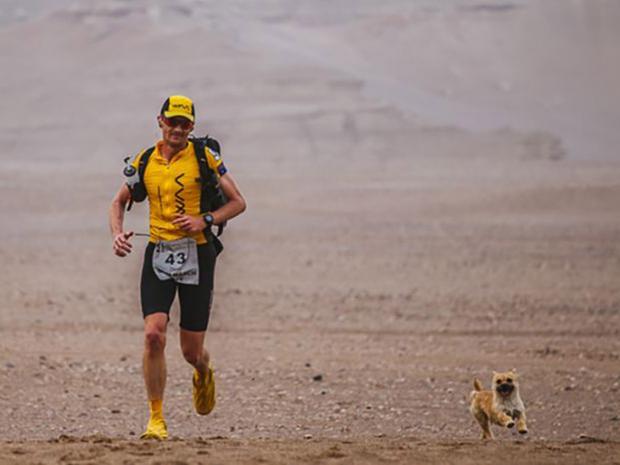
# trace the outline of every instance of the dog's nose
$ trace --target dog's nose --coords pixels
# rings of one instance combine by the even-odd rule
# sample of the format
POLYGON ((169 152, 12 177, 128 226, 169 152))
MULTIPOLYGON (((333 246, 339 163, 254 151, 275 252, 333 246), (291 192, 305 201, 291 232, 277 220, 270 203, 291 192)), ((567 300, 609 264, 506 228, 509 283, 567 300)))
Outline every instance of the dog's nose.
POLYGON ((513 386, 510 384, 506 383, 502 383, 497 387, 497 391, 501 393, 509 393, 513 390, 513 386))

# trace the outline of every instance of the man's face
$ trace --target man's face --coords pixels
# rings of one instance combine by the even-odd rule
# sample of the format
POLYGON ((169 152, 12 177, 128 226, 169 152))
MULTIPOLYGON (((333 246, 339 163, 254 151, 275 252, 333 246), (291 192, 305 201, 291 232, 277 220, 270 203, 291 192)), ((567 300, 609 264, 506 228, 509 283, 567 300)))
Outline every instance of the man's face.
POLYGON ((189 135, 194 127, 193 122, 186 118, 178 116, 170 118, 166 118, 162 114, 158 118, 162 132, 162 137, 165 143, 174 148, 183 148, 187 143, 189 135))

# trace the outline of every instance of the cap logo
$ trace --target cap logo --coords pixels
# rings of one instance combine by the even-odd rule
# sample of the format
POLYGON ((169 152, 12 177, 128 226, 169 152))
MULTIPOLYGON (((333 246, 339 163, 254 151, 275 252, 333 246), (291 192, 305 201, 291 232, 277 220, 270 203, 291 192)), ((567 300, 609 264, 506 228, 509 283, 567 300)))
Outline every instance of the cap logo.
POLYGON ((189 105, 182 103, 173 103, 170 105, 172 109, 179 109, 183 110, 187 112, 191 112, 191 109, 189 105))

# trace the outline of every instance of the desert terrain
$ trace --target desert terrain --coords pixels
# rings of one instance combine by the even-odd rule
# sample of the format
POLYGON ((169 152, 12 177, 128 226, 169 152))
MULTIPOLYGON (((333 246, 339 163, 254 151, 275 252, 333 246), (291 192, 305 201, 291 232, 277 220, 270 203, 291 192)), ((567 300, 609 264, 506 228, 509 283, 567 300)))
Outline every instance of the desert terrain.
MULTIPOLYGON (((442 464, 620 464, 620 120, 619 3, 610 0, 432 1, 292 1, 28 1, 4 0, 0 2, 0 161, 1 259, 5 273, 0 285, 0 464, 442 464), (164 98, 180 92, 196 102, 198 134, 210 133, 221 141, 223 158, 247 199, 248 211, 227 226, 217 267, 215 301, 206 341, 216 369, 218 406, 208 418, 195 415, 191 401, 191 367, 184 362, 178 346, 178 307, 172 311, 168 334, 168 381, 164 406, 171 439, 162 443, 138 441, 149 414, 141 375, 142 329, 138 288, 145 238, 134 238, 135 253, 124 259, 113 256, 107 222, 109 203, 122 181, 122 160, 158 140, 156 118, 164 98), (467 407, 474 376, 490 387, 492 372, 517 368, 528 418, 529 435, 495 427, 496 441, 484 443, 467 407)), ((128 230, 147 232, 148 205, 138 205, 125 217, 128 230)))

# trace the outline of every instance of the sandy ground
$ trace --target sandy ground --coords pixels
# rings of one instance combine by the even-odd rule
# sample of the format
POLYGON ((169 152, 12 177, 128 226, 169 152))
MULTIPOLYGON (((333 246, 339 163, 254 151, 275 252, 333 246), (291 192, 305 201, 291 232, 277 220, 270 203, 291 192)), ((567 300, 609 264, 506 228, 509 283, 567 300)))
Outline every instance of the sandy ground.
POLYGON ((22 464, 26 463, 47 464, 130 464, 139 463, 183 465, 205 463, 237 464, 248 465, 266 463, 286 465, 291 464, 349 464, 404 463, 412 465, 433 464, 483 465, 501 463, 551 464, 556 463, 574 464, 593 463, 605 465, 619 463, 614 457, 620 448, 617 444, 600 443, 587 437, 577 441, 536 443, 512 442, 481 443, 469 441, 427 441, 414 438, 372 438, 352 440, 325 439, 321 440, 226 439, 221 438, 183 440, 170 440, 164 444, 158 443, 143 443, 103 437, 84 438, 79 440, 67 436, 55 440, 37 444, 36 450, 28 443, 11 443, 0 455, 3 464, 22 464))
MULTIPOLYGON (((54 10, 37 2, 0 2, 0 86, 5 108, 0 115, 0 208, 3 230, 0 255, 6 274, 0 286, 0 464, 103 463, 360 463, 511 463, 620 463, 620 165, 617 124, 620 119, 616 63, 609 60, 618 38, 615 2, 545 2, 355 2, 339 1, 311 6, 276 0, 259 9, 250 2, 60 2, 54 10), (148 415, 141 375, 142 329, 138 298, 138 278, 144 241, 136 240, 136 253, 124 260, 112 256, 106 209, 120 182, 121 160, 157 138, 154 118, 164 96, 179 91, 194 97, 202 131, 221 139, 225 161, 248 199, 250 209, 228 227, 216 277, 216 299, 207 341, 217 370, 218 408, 206 419, 192 413, 190 371, 178 349, 178 312, 173 310, 167 348, 169 371, 165 410, 172 440, 162 444, 137 441, 148 415), (482 443, 466 404, 474 376, 489 386, 492 370, 518 369, 531 432, 525 437, 497 428, 495 443, 482 443)), ((139 205, 127 218, 127 226, 145 232, 147 208, 139 205)))

